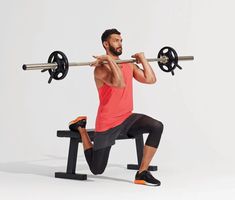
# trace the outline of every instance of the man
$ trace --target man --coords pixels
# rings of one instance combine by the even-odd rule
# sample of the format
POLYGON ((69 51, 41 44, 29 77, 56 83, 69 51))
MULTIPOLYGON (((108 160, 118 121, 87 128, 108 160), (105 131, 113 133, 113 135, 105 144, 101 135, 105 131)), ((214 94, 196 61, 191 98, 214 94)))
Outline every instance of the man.
POLYGON ((158 147, 163 129, 163 123, 144 114, 132 113, 133 107, 133 100, 132 83, 133 77, 141 83, 152 84, 156 82, 156 77, 151 67, 147 61, 143 53, 137 53, 131 57, 135 58, 142 66, 143 70, 133 63, 117 64, 115 62, 122 53, 122 40, 121 33, 115 29, 109 29, 104 32, 101 37, 103 46, 106 51, 106 55, 98 56, 93 56, 97 59, 91 65, 95 67, 94 72, 94 77, 99 95, 100 102, 97 114, 95 129, 94 143, 92 144, 85 128, 86 124, 86 116, 81 116, 70 122, 69 126, 71 130, 79 131, 82 139, 85 156, 90 169, 93 174, 99 174, 103 173, 106 167, 108 160, 111 147, 120 133, 125 134, 131 138, 137 137, 139 134, 148 133, 148 136, 144 148, 142 162, 139 169, 136 173, 134 183, 139 184, 149 184, 158 186, 160 185, 160 181, 154 178, 148 170, 148 167, 158 147))

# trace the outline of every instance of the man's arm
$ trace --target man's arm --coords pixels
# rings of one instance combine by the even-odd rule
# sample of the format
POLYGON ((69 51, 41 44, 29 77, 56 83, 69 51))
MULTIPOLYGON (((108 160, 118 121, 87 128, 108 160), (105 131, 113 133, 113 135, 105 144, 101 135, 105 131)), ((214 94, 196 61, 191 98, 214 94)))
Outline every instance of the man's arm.
POLYGON ((136 65, 134 63, 133 68, 133 75, 136 80, 142 83, 152 84, 156 82, 156 77, 154 71, 153 72, 152 68, 146 59, 144 55, 144 53, 138 53, 132 56, 132 57, 136 59, 137 61, 137 63, 141 63, 143 67, 143 69, 141 69, 136 65))
POLYGON ((125 83, 122 72, 120 68, 114 61, 110 56, 105 55, 103 56, 96 56, 97 60, 94 65, 96 66, 94 73, 96 79, 100 80, 110 86, 114 87, 118 87, 122 88, 125 87, 125 83), (107 62, 107 64, 102 64, 103 60, 107 62))

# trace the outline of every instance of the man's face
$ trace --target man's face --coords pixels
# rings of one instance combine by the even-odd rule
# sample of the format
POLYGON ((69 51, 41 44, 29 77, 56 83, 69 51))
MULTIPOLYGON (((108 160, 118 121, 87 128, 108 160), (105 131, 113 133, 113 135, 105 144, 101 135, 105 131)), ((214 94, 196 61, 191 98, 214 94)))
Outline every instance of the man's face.
POLYGON ((120 35, 116 34, 112 34, 107 41, 109 51, 114 55, 116 56, 120 56, 122 53, 122 39, 120 35))

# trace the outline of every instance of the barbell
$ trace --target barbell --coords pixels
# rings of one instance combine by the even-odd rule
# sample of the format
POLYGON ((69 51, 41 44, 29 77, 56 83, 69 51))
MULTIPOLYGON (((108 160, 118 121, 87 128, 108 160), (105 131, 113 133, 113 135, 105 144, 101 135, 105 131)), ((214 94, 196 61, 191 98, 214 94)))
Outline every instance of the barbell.
MULTIPOLYGON (((41 70, 41 72, 43 72, 48 71, 50 76, 48 83, 51 83, 52 79, 59 80, 61 80, 65 78, 68 73, 69 67, 80 66, 87 66, 92 64, 94 62, 73 62, 69 63, 68 60, 67 56, 61 51, 55 51, 50 54, 50 55, 48 59, 48 63, 29 64, 25 64, 22 66, 23 70, 41 70)), ((177 53, 172 47, 166 46, 161 49, 158 54, 157 58, 147 58, 146 60, 149 62, 158 62, 158 64, 161 70, 165 72, 171 72, 172 75, 174 75, 174 70, 177 68, 182 69, 182 67, 178 65, 178 61, 194 60, 194 56, 178 56, 177 53)), ((118 64, 125 63, 135 63, 138 61, 135 59, 128 59, 126 60, 116 60, 114 61, 118 64)), ((108 62, 103 62, 104 64, 108 62)))

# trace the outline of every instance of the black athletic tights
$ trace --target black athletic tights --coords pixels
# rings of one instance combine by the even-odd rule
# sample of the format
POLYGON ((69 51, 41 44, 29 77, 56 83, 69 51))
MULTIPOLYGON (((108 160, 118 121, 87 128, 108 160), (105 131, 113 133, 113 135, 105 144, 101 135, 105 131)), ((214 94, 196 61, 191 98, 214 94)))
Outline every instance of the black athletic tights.
MULTIPOLYGON (((127 133, 129 137, 136 137, 141 134, 145 133, 149 133, 147 138, 145 144, 146 145, 156 148, 158 148, 163 130, 163 123, 146 115, 144 115, 134 123, 128 131, 127 133)), ((105 148, 94 151, 92 147, 84 151, 87 162, 92 173, 96 175, 97 174, 102 174, 104 171, 107 165, 108 160, 111 147, 111 146, 105 148)))

